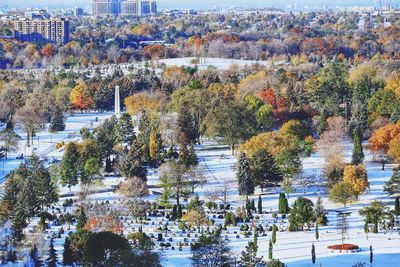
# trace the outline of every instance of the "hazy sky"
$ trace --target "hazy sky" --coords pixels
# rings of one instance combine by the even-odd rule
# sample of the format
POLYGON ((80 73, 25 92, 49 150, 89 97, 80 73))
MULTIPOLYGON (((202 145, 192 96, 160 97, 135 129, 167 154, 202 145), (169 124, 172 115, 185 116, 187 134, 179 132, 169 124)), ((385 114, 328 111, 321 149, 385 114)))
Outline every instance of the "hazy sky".
MULTIPOLYGON (((292 3, 296 3, 299 5, 309 4, 314 5, 321 5, 325 4, 332 7, 339 5, 370 5, 373 0, 251 0, 253 1, 245 0, 157 0, 160 9, 167 8, 210 8, 214 6, 221 7, 239 6, 240 7, 283 7, 287 4, 292 3)), ((42 6, 57 7, 55 6, 64 7, 80 6, 86 8, 90 8, 90 4, 92 0, 0 0, 0 6, 7 5, 10 7, 35 7, 42 6)), ((387 2, 395 3, 399 0, 388 0, 387 2)))

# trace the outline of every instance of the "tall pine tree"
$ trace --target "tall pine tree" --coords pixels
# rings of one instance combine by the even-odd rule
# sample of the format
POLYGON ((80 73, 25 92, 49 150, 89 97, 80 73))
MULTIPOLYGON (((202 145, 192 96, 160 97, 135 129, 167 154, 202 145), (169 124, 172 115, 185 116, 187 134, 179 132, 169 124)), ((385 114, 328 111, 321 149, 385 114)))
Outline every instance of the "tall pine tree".
POLYGON ((42 261, 41 262, 39 252, 36 245, 34 245, 31 249, 29 255, 29 267, 39 267, 43 266, 42 261))
POLYGON ((393 173, 390 179, 385 183, 384 190, 386 192, 390 195, 395 195, 400 194, 400 167, 397 167, 393 169, 393 173))
POLYGON ((117 128, 117 141, 121 143, 126 143, 124 144, 130 145, 136 137, 133 124, 132 117, 127 113, 122 113, 121 116, 118 121, 117 128))
POLYGON ((254 192, 254 178, 251 169, 250 162, 245 153, 242 153, 239 158, 238 161, 236 169, 236 177, 238 182, 239 192, 240 195, 245 195, 247 200, 249 195, 253 194, 254 192))
POLYGON ((51 237, 50 242, 50 244, 48 252, 48 258, 46 259, 46 263, 47 267, 57 267, 58 258, 56 249, 54 247, 54 241, 51 237))
POLYGON ((353 131, 353 144, 352 163, 353 165, 357 165, 363 162, 364 158, 364 156, 362 144, 362 133, 360 127, 355 127, 353 131))
POLYGON ((49 131, 52 133, 63 131, 64 131, 66 126, 65 123, 65 118, 63 112, 60 108, 57 107, 52 113, 50 122, 49 131))
POLYGON ((315 247, 313 243, 312 245, 311 251, 312 259, 312 263, 315 264, 316 260, 315 247))
POLYGON ((71 248, 71 243, 69 237, 66 237, 64 244, 63 259, 63 265, 72 265, 74 263, 73 252, 71 248))
POLYGON ((143 150, 141 146, 137 140, 135 140, 126 155, 121 155, 119 160, 118 167, 121 174, 127 178, 134 177, 138 177, 143 181, 147 181, 147 170, 145 166, 144 155, 143 150))
POLYGON ((76 142, 72 142, 66 145, 64 154, 62 159, 61 166, 61 183, 66 186, 71 190, 71 187, 78 184, 78 172, 79 168, 78 164, 80 155, 79 154, 78 144, 74 143, 76 142))
POLYGON ((260 150, 253 154, 251 161, 251 166, 253 173, 256 186, 260 186, 262 191, 266 187, 272 187, 277 185, 284 179, 272 155, 268 152, 264 150, 260 150))
POLYGON ((58 201, 58 197, 57 186, 52 180, 48 169, 44 166, 44 162, 37 157, 38 156, 33 155, 28 162, 28 174, 31 178, 34 184, 35 193, 36 195, 37 203, 41 208, 42 211, 44 207, 50 207, 50 205, 58 201))
POLYGON ((259 266, 264 263, 263 262, 262 257, 257 257, 257 243, 256 245, 253 241, 249 241, 247 246, 246 246, 244 251, 241 252, 241 262, 242 266, 253 266, 251 267, 259 266))

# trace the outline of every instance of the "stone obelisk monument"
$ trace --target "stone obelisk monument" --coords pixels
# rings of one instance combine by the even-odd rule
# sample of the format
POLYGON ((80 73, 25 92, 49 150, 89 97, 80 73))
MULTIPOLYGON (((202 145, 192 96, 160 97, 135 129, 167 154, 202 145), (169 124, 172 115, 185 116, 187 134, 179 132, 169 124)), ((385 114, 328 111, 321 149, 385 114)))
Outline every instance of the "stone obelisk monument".
POLYGON ((115 89, 115 114, 117 118, 119 118, 121 114, 120 105, 120 90, 119 86, 116 86, 115 89))

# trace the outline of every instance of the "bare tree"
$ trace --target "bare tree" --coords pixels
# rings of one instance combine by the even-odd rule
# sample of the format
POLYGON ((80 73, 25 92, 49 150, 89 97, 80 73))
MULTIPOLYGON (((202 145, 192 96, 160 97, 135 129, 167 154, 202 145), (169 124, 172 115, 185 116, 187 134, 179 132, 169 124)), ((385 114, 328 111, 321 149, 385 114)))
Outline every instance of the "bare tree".
POLYGON ((200 165, 198 166, 193 168, 189 170, 189 181, 191 188, 191 192, 194 193, 194 189, 200 186, 202 187, 207 181, 207 179, 205 173, 206 172, 204 166, 200 165))
POLYGON ((27 134, 27 144, 28 146, 33 145, 33 137, 34 133, 42 128, 44 121, 44 113, 34 108, 27 106, 21 107, 23 108, 18 109, 15 115, 14 119, 16 123, 20 125, 24 129, 27 134))
POLYGON ((2 143, 2 145, 5 150, 5 157, 7 160, 8 152, 12 152, 17 150, 18 148, 18 141, 21 139, 14 131, 10 130, 6 130, 0 133, 0 140, 2 143))

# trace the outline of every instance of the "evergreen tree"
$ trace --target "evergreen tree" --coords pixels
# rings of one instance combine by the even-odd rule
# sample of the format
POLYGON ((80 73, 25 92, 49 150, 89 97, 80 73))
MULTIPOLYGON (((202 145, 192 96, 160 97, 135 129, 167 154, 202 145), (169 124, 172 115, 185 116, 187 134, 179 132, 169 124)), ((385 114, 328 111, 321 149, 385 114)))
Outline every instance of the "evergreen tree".
POLYGON ((32 177, 28 177, 24 183, 22 190, 19 193, 17 197, 18 199, 17 208, 18 206, 20 207, 20 211, 23 211, 27 219, 39 213, 40 211, 40 205, 38 200, 37 197, 32 177))
POLYGON ((178 205, 177 210, 177 219, 181 219, 182 217, 182 209, 181 205, 178 205))
POLYGON ((71 191, 71 187, 78 184, 78 171, 79 169, 78 164, 80 155, 79 154, 78 145, 74 142, 72 142, 66 145, 64 154, 62 158, 61 167, 61 182, 64 186, 66 185, 71 191))
POLYGON ((261 214, 262 212, 262 200, 261 195, 259 195, 258 204, 258 213, 261 214))
POLYGON ((172 220, 176 220, 177 218, 177 207, 178 206, 174 205, 171 213, 171 218, 172 220))
POLYGON ((364 231, 367 236, 367 241, 368 239, 369 228, 368 225, 368 221, 365 221, 364 224, 364 231))
POLYGON ((395 216, 399 216, 400 214, 400 202, 399 197, 396 197, 395 199, 394 212, 395 216))
POLYGON ((317 241, 319 238, 319 227, 317 222, 316 224, 315 233, 315 237, 317 241))
POLYGON ((284 193, 280 193, 279 198, 278 209, 280 213, 284 214, 288 214, 289 212, 288 200, 287 199, 284 193))
POLYGON ((312 220, 314 216, 313 206, 314 206, 312 201, 306 198, 300 197, 293 203, 293 205, 290 212, 289 223, 289 230, 292 231, 297 231, 298 227, 303 228, 305 224, 309 224, 312 220))
POLYGON ((186 144, 182 143, 180 144, 179 159, 179 163, 188 168, 199 165, 198 164, 198 159, 193 146, 189 146, 189 149, 188 146, 186 144))
POLYGON ((71 243, 69 237, 66 237, 64 244, 63 259, 63 265, 73 265, 74 261, 73 252, 71 248, 71 243))
POLYGON ((185 135, 187 139, 189 144, 194 144, 197 142, 198 136, 198 126, 194 118, 189 109, 186 105, 182 105, 178 111, 177 125, 179 133, 180 133, 185 135))
POLYGON ((63 131, 65 130, 65 118, 63 112, 60 108, 56 107, 52 114, 50 122, 49 131, 52 133, 63 131))
POLYGON ((313 243, 312 245, 311 251, 312 259, 312 263, 315 264, 316 260, 315 247, 313 243))
POLYGON ((42 265, 42 261, 40 259, 39 252, 36 245, 34 245, 31 249, 29 254, 30 264, 24 266, 35 267, 41 267, 42 265))
POLYGON ((395 195, 400 194, 400 167, 397 167, 393 169, 393 173, 390 179, 386 182, 385 181, 384 191, 388 193, 390 195, 395 195))
POLYGON ((134 177, 138 177, 143 181, 147 181, 147 170, 145 164, 143 150, 139 143, 135 140, 132 145, 126 156, 122 155, 118 164, 120 173, 127 178, 134 177))
POLYGON ((250 195, 254 193, 254 185, 252 172, 250 167, 250 163, 248 159, 244 153, 242 153, 239 158, 237 165, 236 172, 236 177, 238 182, 239 192, 240 195, 245 195, 247 199, 248 195, 250 195))
POLYGON ((362 135, 361 131, 359 127, 355 127, 353 131, 353 144, 354 144, 353 148, 352 159, 352 163, 353 165, 357 165, 363 162, 364 158, 364 156, 362 144, 362 135))
POLYGON ((128 113, 124 112, 125 113, 122 113, 120 118, 119 118, 116 131, 117 133, 117 142, 124 143, 130 145, 136 137, 133 124, 132 117, 128 113))
POLYGON ((370 247, 370 262, 371 266, 373 263, 373 250, 371 245, 370 247))
POLYGON ((253 235, 253 243, 255 244, 255 248, 257 252, 258 250, 258 238, 257 231, 255 228, 253 235))
POLYGON ((262 257, 257 257, 257 246, 253 241, 249 241, 247 246, 246 246, 244 251, 241 252, 241 262, 242 266, 254 267, 259 266, 264 263, 263 262, 262 257))
POLYGON ((277 228, 275 224, 273 224, 272 229, 272 235, 271 240, 274 245, 276 242, 276 232, 277 228))
POLYGON ((37 205, 40 205, 42 211, 44 207, 48 207, 52 204, 58 201, 58 197, 57 186, 52 180, 48 169, 44 166, 44 162, 37 157, 38 156, 33 155, 28 162, 28 175, 31 176, 36 196, 37 205))
POLYGON ((80 209, 80 211, 77 222, 77 230, 82 229, 83 229, 87 222, 87 217, 83 208, 82 206, 80 209))
POLYGON ((106 161, 105 168, 105 172, 107 173, 111 173, 113 170, 112 166, 112 162, 110 158, 107 158, 106 161))
POLYGON ((252 211, 256 211, 255 202, 253 198, 251 201, 251 209, 252 211))
POLYGON ((268 256, 269 260, 273 259, 273 244, 271 239, 270 238, 269 243, 268 256))
POLYGON ((326 225, 327 223, 327 212, 324 207, 322 202, 322 198, 320 197, 318 197, 318 198, 315 205, 315 218, 317 223, 322 225, 326 225))
POLYGON ((4 208, 3 212, 8 216, 10 216, 14 211, 16 207, 18 200, 17 196, 21 189, 20 183, 18 181, 17 177, 17 173, 20 168, 17 168, 17 169, 13 171, 5 177, 5 187, 3 196, 0 203, 0 206, 4 208))
POLYGON ((115 115, 114 115, 104 121, 99 127, 95 128, 95 137, 96 145, 98 149, 98 154, 99 152, 100 156, 99 160, 102 159, 109 157, 113 152, 114 145, 116 144, 117 140, 117 125, 118 121, 115 115))
POLYGON ((321 113, 321 114, 319 118, 318 133, 319 135, 323 133, 328 127, 327 119, 328 117, 327 113, 324 109, 321 113))
POLYGON ((396 106, 394 110, 391 115, 390 119, 391 123, 395 123, 394 124, 398 122, 399 122, 400 118, 400 107, 396 106))
POLYGON ((46 260, 46 265, 49 267, 56 267, 57 265, 58 258, 57 253, 54 247, 54 240, 52 239, 50 239, 50 244, 48 252, 48 258, 46 260))
POLYGON ((266 187, 272 187, 277 185, 284 179, 272 155, 268 152, 264 150, 260 150, 255 152, 251 160, 251 166, 254 178, 254 182, 256 186, 260 186, 262 191, 266 187))

